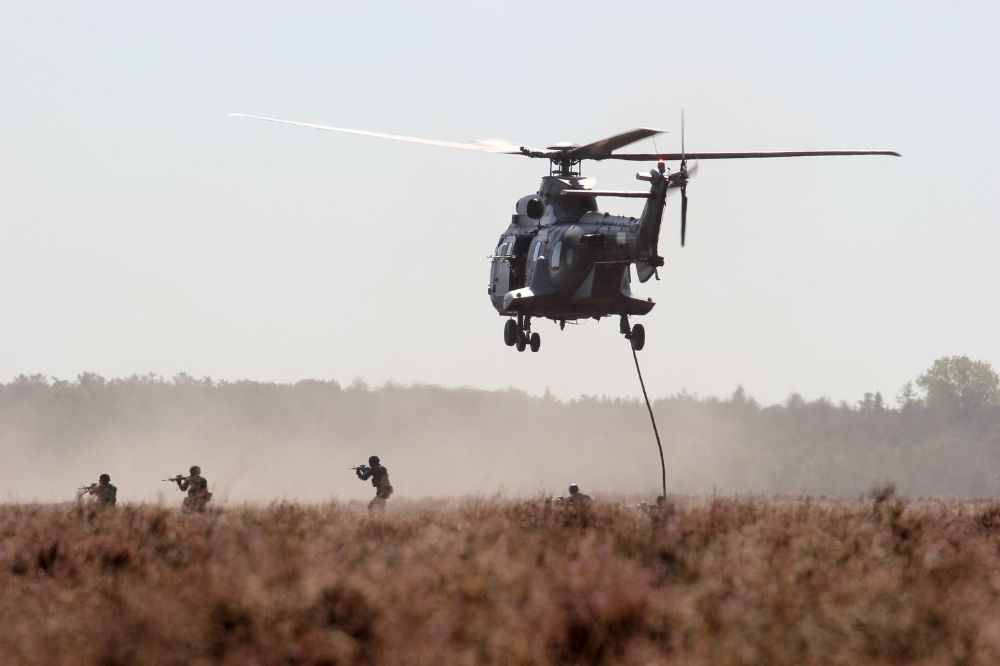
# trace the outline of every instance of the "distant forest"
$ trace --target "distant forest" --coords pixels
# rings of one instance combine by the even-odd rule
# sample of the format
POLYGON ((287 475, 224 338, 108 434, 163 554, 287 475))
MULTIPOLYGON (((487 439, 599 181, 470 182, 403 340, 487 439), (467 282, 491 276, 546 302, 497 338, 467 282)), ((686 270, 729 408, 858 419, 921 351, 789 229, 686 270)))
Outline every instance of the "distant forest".
MULTIPOLYGON (((569 482, 579 483, 586 492, 655 496, 659 483, 659 459, 643 402, 587 396, 567 401, 529 395, 517 390, 491 391, 420 386, 342 386, 332 381, 305 380, 292 384, 217 381, 180 374, 169 380, 154 375, 109 379, 86 372, 72 382, 22 374, 0 388, 0 500, 61 499, 77 485, 109 470, 126 500, 176 499, 159 479, 200 463, 224 501, 363 499, 371 489, 353 479, 348 468, 377 452, 389 467, 398 496, 562 493, 569 482)), ((941 358, 889 400, 877 392, 863 395, 855 404, 808 401, 793 393, 782 405, 761 406, 739 388, 728 398, 702 398, 682 394, 655 401, 653 406, 666 451, 670 492, 767 493, 856 496, 881 481, 894 480, 900 492, 911 495, 991 496, 1000 493, 1000 381, 989 363, 962 357, 941 358)))

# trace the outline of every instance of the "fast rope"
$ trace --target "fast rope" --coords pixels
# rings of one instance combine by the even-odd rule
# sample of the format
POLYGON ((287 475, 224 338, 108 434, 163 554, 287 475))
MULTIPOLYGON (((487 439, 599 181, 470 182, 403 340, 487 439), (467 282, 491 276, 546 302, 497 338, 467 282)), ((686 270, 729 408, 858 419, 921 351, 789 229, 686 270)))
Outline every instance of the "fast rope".
POLYGON ((645 386, 639 364, 636 350, 630 345, 635 365, 640 384, 645 401, 652 425, 659 453, 661 468, 662 496, 666 499, 666 480, 664 455, 660 438, 654 416, 645 386))

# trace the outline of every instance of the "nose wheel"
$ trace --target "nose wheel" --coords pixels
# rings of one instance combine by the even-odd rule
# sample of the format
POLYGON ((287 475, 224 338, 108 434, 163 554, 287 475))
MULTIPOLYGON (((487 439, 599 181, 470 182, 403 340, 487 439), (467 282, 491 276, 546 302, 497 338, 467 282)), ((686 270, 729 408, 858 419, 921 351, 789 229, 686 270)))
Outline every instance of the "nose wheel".
POLYGON ((512 346, 516 348, 518 352, 522 352, 529 348, 533 353, 539 351, 541 342, 540 335, 536 332, 531 332, 530 317, 519 315, 517 319, 509 319, 505 322, 504 329, 504 342, 506 346, 512 346))

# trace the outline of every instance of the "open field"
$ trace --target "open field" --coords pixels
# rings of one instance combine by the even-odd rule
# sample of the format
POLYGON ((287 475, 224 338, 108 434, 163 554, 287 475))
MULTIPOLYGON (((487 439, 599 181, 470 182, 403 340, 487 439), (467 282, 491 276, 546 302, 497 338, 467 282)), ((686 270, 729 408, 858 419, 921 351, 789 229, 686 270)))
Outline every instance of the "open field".
POLYGON ((876 499, 848 501, 764 498, 678 498, 666 513, 652 516, 625 504, 601 503, 583 512, 557 510, 540 500, 483 500, 394 502, 386 518, 370 520, 357 505, 277 505, 226 509, 194 517, 146 504, 103 512, 77 505, 0 505, 0 664, 386 663, 1000 663, 1000 503, 927 499, 909 501, 886 494, 876 499))

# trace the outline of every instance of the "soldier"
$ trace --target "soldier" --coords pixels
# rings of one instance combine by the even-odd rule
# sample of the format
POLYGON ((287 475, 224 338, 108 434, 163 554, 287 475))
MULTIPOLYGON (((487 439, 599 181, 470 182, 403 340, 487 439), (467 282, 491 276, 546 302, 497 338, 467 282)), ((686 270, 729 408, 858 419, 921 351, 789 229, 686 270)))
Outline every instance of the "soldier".
POLYGON ((100 475, 99 482, 80 489, 80 498, 84 495, 89 494, 94 497, 97 504, 101 507, 114 507, 116 504, 116 498, 117 488, 110 483, 110 476, 106 473, 100 475))
POLYGON ((206 479, 201 476, 201 470, 199 466, 192 466, 190 469, 190 476, 186 478, 178 476, 174 478, 178 486, 181 491, 187 491, 187 495, 184 500, 182 505, 182 509, 185 513, 198 512, 204 512, 207 504, 212 499, 212 493, 208 491, 208 484, 206 479))
POLYGON ((644 502, 634 506, 650 517, 657 521, 665 515, 671 510, 670 505, 668 505, 664 496, 661 495, 657 497, 655 504, 651 504, 644 502))
POLYGON ((376 495, 370 502, 368 506, 369 512, 371 514, 384 512, 386 501, 392 493, 393 489, 389 482, 388 471, 386 467, 380 464, 379 456, 370 456, 368 466, 363 465, 355 469, 357 477, 363 481, 371 479, 373 485, 376 489, 376 495))
POLYGON ((569 497, 565 499, 567 503, 575 505, 586 505, 591 502, 591 498, 587 495, 580 492, 578 485, 574 483, 569 486, 568 490, 569 492, 569 497))

